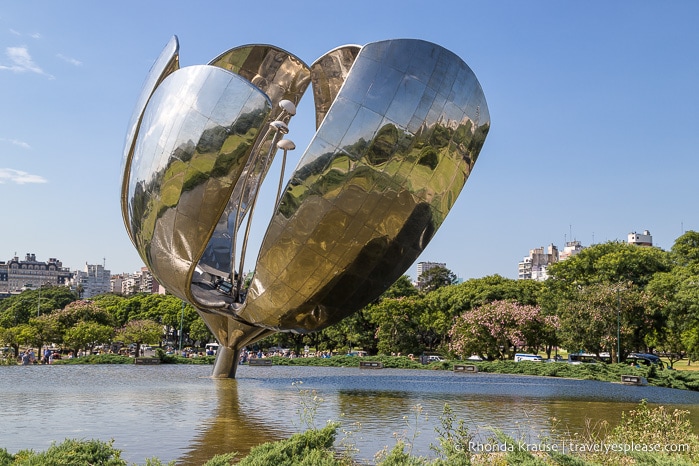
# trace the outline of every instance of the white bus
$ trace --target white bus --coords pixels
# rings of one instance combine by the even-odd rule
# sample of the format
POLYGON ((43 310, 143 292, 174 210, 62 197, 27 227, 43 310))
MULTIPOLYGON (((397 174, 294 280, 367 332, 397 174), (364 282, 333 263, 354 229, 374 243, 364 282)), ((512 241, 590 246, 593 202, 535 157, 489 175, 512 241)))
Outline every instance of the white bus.
POLYGON ((218 350, 219 344, 217 343, 209 343, 205 345, 205 348, 207 355, 211 350, 215 356, 216 355, 218 350))

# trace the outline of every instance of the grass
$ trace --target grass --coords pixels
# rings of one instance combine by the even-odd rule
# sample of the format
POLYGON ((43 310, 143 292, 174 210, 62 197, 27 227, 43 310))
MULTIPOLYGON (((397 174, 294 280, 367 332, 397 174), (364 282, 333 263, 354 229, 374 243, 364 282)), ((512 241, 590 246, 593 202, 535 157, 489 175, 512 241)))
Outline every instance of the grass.
POLYGON ((526 361, 519 362, 509 361, 474 361, 444 360, 423 365, 419 361, 400 356, 372 356, 360 358, 352 356, 334 356, 330 358, 296 358, 292 359, 280 357, 270 357, 274 365, 316 366, 331 367, 357 367, 360 361, 377 361, 382 362, 384 368, 418 369, 433 370, 453 370, 455 364, 467 364, 477 366, 479 372, 568 378, 572 379, 593 380, 612 382, 620 382, 622 375, 631 375, 645 377, 649 385, 686 390, 699 391, 699 373, 692 371, 666 370, 649 367, 631 367, 624 364, 570 364, 566 362, 545 363, 526 361))
MULTIPOLYGON (((624 364, 581 364, 575 365, 564 362, 546 363, 524 361, 520 362, 508 361, 474 361, 444 360, 423 365, 419 361, 401 356, 377 356, 359 357, 342 355, 329 358, 297 358, 269 357, 273 365, 333 367, 358 367, 360 361, 374 361, 381 362, 385 368, 436 370, 453 370, 455 364, 467 364, 477 366, 479 372, 567 378, 574 379, 619 382, 622 375, 631 375, 645 377, 649 385, 686 390, 699 391, 699 372, 695 370, 665 370, 654 367, 631 367, 624 364)), ((134 364, 134 358, 124 356, 107 354, 86 356, 78 358, 57 360, 53 364, 134 364)), ((210 365, 214 363, 216 357, 210 356, 191 358, 184 358, 174 355, 163 355, 160 360, 164 364, 199 364, 210 365)))

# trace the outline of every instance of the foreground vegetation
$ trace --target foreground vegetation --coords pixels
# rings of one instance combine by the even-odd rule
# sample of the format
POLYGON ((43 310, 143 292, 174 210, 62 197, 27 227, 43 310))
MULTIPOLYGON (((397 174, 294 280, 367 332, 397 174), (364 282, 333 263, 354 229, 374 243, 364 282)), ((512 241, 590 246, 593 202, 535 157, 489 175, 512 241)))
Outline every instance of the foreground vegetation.
MULTIPOLYGON (((492 435, 483 444, 470 433, 462 420, 457 420, 449 406, 445 405, 440 417, 440 425, 435 428, 436 441, 430 445, 431 456, 413 455, 413 445, 419 433, 421 406, 415 406, 405 434, 397 437, 393 447, 386 447, 374 456, 373 464, 380 466, 396 466, 403 465, 426 466, 509 465, 534 466, 557 465, 562 466, 629 465, 643 464, 680 466, 696 464, 699 459, 699 438, 694 432, 686 411, 669 411, 662 407, 651 408, 643 401, 636 409, 623 414, 620 424, 613 428, 605 424, 588 423, 593 426, 581 434, 559 432, 555 423, 551 429, 553 436, 513 438, 496 429, 492 429, 492 435)), ((236 453, 216 455, 203 466, 220 466, 237 464, 247 466, 357 466, 368 462, 356 457, 357 449, 352 437, 355 433, 342 428, 339 422, 329 422, 325 427, 317 428, 313 426, 313 413, 319 399, 314 393, 301 391, 300 416, 307 422, 308 430, 281 441, 266 443, 253 448, 247 456, 240 459, 236 453)), ((43 452, 23 450, 11 455, 6 449, 0 449, 0 466, 68 465, 73 466, 128 466, 127 462, 121 458, 121 451, 115 448, 112 442, 67 439, 43 452)), ((164 466, 158 458, 150 458, 145 461, 146 466, 164 466)), ((173 466, 175 461, 166 464, 173 466)))

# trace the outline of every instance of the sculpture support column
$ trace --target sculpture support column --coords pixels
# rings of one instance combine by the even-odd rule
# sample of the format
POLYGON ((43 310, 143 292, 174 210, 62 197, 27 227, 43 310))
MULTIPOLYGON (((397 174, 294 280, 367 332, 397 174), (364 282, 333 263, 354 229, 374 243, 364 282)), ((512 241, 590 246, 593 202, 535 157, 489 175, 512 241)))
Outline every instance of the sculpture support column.
POLYGON ((240 355, 240 349, 235 349, 223 346, 219 346, 215 361, 212 378, 235 378, 235 377, 240 355))

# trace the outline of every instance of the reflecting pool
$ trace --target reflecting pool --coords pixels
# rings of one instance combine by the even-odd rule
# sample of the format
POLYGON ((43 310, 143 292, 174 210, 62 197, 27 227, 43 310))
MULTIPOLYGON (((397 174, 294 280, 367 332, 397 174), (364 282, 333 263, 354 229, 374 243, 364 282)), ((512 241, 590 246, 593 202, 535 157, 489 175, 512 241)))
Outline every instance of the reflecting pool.
POLYGON ((369 459, 383 447, 395 445, 395 436, 411 438, 416 428, 419 432, 413 453, 428 455, 430 443, 436 442, 434 430, 446 402, 477 436, 487 436, 492 426, 516 436, 548 434, 553 417, 561 429, 582 433, 587 421, 617 424, 622 412, 634 408, 640 400, 688 410, 695 429, 699 426, 699 393, 652 387, 637 387, 603 382, 495 374, 457 374, 445 371, 272 366, 240 367, 236 379, 217 380, 209 378, 212 366, 162 365, 158 366, 106 365, 66 366, 0 366, 0 446, 13 453, 21 449, 45 450, 54 442, 66 438, 114 440, 128 462, 142 464, 153 455, 164 462, 174 460, 179 464, 200 465, 215 454, 236 451, 244 454, 260 443, 281 439, 304 429, 301 419, 302 401, 311 401, 302 391, 315 391, 322 399, 313 420, 320 427, 328 420, 341 421, 345 428, 354 431, 353 441, 360 450, 358 457, 369 459), (415 408, 419 405, 423 412, 418 416, 415 408))

